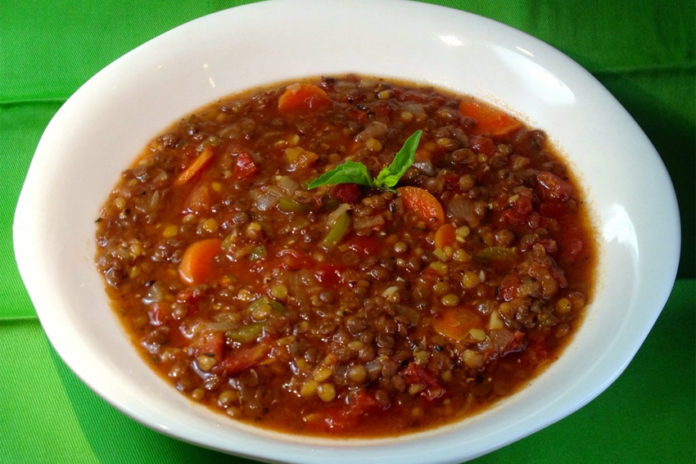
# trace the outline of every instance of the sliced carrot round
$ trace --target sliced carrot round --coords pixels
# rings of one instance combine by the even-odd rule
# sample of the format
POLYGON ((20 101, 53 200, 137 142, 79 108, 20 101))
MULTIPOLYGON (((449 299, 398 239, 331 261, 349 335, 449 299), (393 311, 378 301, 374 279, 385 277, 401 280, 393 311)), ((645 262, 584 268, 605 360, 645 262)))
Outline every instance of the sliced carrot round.
POLYGON ((425 189, 419 187, 407 186, 398 188, 397 191, 401 198, 405 207, 415 213, 431 227, 435 228, 444 223, 445 217, 444 209, 438 199, 425 189))
POLYGON ((483 322, 479 313, 472 309, 465 307, 452 307, 444 310, 439 317, 433 320, 433 327, 437 332, 446 337, 456 340, 460 340, 467 336, 471 329, 481 329, 483 326, 483 322))
POLYGON ((496 137, 500 137, 509 134, 517 129, 521 126, 520 122, 503 112, 491 106, 483 104, 472 99, 465 98, 460 102, 459 109, 460 113, 464 116, 474 119, 476 123, 471 131, 475 135, 487 135, 496 137))
POLYGON ((221 250, 221 240, 212 238, 214 239, 206 239, 194 242, 186 249, 178 268, 179 274, 182 280, 191 285, 210 282, 215 274, 213 264, 213 259, 221 250))

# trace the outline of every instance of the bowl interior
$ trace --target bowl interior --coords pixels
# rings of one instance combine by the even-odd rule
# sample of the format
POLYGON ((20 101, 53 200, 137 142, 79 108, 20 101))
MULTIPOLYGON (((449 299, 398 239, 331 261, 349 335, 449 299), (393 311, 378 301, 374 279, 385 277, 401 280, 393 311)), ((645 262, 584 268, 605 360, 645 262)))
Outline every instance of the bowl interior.
POLYGON ((481 17, 413 2, 379 1, 328 2, 302 0, 293 2, 274 1, 230 9, 196 20, 154 39, 108 66, 76 92, 51 121, 39 144, 18 204, 14 227, 15 247, 20 271, 48 336, 59 354, 85 383, 123 412, 158 431, 211 448, 265 459, 298 462, 345 462, 366 459, 392 462, 457 461, 477 456, 529 434, 573 412, 604 390, 624 369, 650 330, 672 287, 679 250, 678 216, 673 188, 657 153, 632 119, 594 78, 564 55, 530 36, 481 17), (94 220, 109 191, 148 140, 183 115, 218 98, 248 88, 298 77, 349 73, 405 79, 470 94, 506 108, 535 127, 543 128, 567 158, 585 188, 600 242, 598 289, 583 325, 559 361, 533 381, 532 385, 474 418, 442 428, 399 438, 341 441, 284 435, 242 425, 193 404, 157 377, 139 358, 109 307, 101 278, 94 267, 94 220), (661 211, 660 224, 655 224, 652 211, 661 211), (350 447, 350 454, 335 452, 350 447))

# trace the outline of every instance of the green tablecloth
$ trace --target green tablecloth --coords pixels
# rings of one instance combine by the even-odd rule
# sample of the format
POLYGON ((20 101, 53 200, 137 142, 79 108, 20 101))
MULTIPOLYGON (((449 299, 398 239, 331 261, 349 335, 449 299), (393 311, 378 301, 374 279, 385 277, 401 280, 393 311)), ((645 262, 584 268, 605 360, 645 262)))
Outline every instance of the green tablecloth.
MULTIPOLYGON (((543 431, 482 458, 476 463, 517 462, 551 463, 568 462, 696 462, 696 346, 694 310, 696 306, 696 254, 694 250, 696 127, 696 3, 692 0, 663 2, 659 0, 600 2, 539 0, 502 2, 433 1, 484 15, 525 31, 557 47, 592 72, 625 106, 655 144, 670 172, 679 197, 683 226, 683 250, 678 279, 669 301, 651 334, 624 374, 607 391, 583 409, 543 431)), ((36 144, 49 119, 74 90, 106 64, 150 38, 195 17, 246 2, 189 0, 176 2, 34 0, 0 2, 0 160, 4 177, 0 187, 0 462, 14 463, 55 462, 247 462, 166 438, 130 420, 100 399, 75 377, 50 347, 19 277, 12 252, 11 225, 16 201, 36 144)))

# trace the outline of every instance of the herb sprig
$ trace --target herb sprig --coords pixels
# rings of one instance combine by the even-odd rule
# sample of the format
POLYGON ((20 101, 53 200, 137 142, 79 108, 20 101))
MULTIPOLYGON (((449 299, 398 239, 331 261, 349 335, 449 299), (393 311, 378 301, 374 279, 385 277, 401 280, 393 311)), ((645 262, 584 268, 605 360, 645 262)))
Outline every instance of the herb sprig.
POLYGON ((324 185, 347 183, 352 183, 392 191, 400 179, 406 172, 413 163, 415 158, 415 153, 422 135, 422 130, 417 130, 405 141, 402 147, 396 154, 391 164, 383 169, 378 173, 377 177, 373 178, 368 171, 365 165, 359 162, 347 161, 333 169, 328 171, 312 181, 306 188, 311 189, 324 185))

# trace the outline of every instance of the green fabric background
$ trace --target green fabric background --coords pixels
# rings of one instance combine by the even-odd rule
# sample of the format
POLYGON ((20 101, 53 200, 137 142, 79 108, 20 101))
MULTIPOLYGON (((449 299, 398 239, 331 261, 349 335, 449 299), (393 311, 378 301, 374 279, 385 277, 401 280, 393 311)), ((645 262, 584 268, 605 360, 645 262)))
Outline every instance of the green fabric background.
MULTIPOLYGON (((696 278, 695 224, 696 93, 696 2, 690 0, 665 2, 657 0, 603 2, 538 0, 497 1, 430 1, 490 17, 534 35, 561 50, 594 74, 618 99, 646 132, 667 166, 677 191, 682 219, 683 246, 677 284, 652 333, 622 376, 596 400, 557 424, 475 461, 479 463, 643 462, 696 463, 696 278)), ((19 192, 40 135, 61 104, 99 69, 136 46, 192 18, 247 2, 241 1, 37 1, 0 1, 0 161, 4 178, 0 185, 0 462, 140 463, 249 462, 172 440, 139 425, 108 405, 77 379, 54 352, 44 334, 18 274, 12 250, 11 224, 19 192)))

